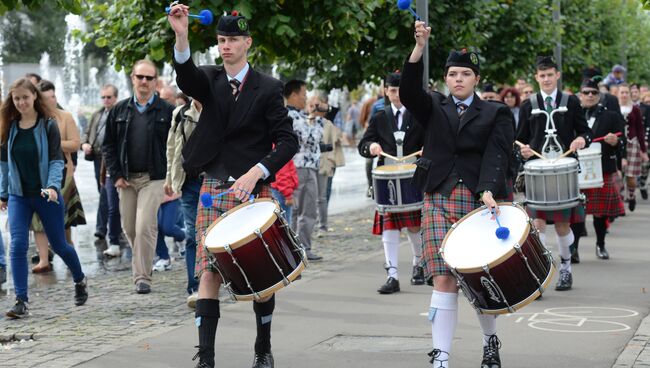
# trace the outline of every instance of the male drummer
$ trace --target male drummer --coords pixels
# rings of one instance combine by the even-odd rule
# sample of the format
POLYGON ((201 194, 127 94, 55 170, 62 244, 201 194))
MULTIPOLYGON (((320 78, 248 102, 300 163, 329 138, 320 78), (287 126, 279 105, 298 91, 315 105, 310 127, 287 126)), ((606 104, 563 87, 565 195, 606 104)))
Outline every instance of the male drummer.
MULTIPOLYGON (((447 367, 458 314, 458 283, 439 253, 445 235, 454 223, 483 203, 498 213, 496 199, 505 196, 508 164, 514 138, 514 123, 512 114, 507 106, 499 102, 483 101, 473 92, 480 79, 479 59, 477 53, 464 50, 451 52, 447 60, 444 71, 445 82, 451 92, 449 96, 424 90, 422 84, 423 65, 422 55, 431 32, 424 22, 415 21, 415 47, 404 65, 400 87, 401 101, 424 128, 424 155, 418 160, 414 181, 425 193, 422 218, 423 236, 423 257, 426 268, 426 276, 433 276, 434 289, 432 294, 429 312, 429 318, 432 324, 433 350, 430 355, 435 368, 447 367)), ((483 334, 483 354, 482 367, 495 368, 501 367, 499 354, 500 342, 496 334, 496 319, 494 315, 477 314, 483 334)), ((492 232, 483 236, 496 236, 492 232)))
MULTIPOLYGON (((201 192, 216 195, 230 189, 234 191, 215 200, 212 208, 199 207, 196 226, 198 241, 196 274, 200 281, 195 315, 199 334, 198 368, 214 367, 214 347, 217 325, 220 315, 218 295, 222 280, 216 270, 208 261, 201 235, 221 214, 237 205, 251 193, 261 197, 271 198, 270 184, 274 179, 274 174, 290 160, 297 150, 298 143, 282 97, 283 83, 253 69, 247 62, 247 53, 252 44, 247 19, 235 13, 223 16, 219 19, 216 38, 219 51, 224 62, 222 66, 196 66, 191 57, 188 40, 188 6, 173 3, 168 20, 175 33, 174 59, 178 85, 184 93, 193 97, 202 103, 203 110, 195 131, 189 138, 183 150, 183 167, 188 174, 206 173, 201 192)), ((270 338, 271 321, 276 299, 272 296, 266 300, 258 300, 253 303, 257 326, 253 367, 274 367, 270 338)))
MULTIPOLYGON (((587 198, 586 207, 586 212, 593 215, 593 224, 596 235, 596 257, 604 260, 609 259, 609 254, 605 246, 605 238, 607 231, 606 224, 607 218, 614 218, 625 214, 624 204, 620 195, 620 189, 616 180, 617 164, 617 151, 621 157, 625 157, 625 137, 623 133, 626 123, 619 111, 612 111, 602 104, 599 97, 598 81, 591 79, 585 79, 582 84, 580 92, 580 99, 587 122, 592 131, 594 137, 604 137, 601 147, 601 161, 604 187, 583 190, 587 198)), ((579 238, 579 233, 574 235, 579 238)))
MULTIPOLYGON (((537 106, 549 113, 566 103, 567 112, 554 114, 554 118, 557 140, 561 146, 557 149, 563 152, 569 149, 574 152, 587 146, 591 138, 591 131, 588 126, 578 98, 572 95, 564 96, 557 87, 561 74, 553 58, 544 56, 537 59, 535 78, 539 85, 540 92, 523 102, 521 106, 517 139, 525 145, 521 149, 521 155, 526 161, 533 156, 533 150, 545 154, 542 149, 547 138, 545 133, 547 118, 545 114, 532 115, 533 105, 531 99, 536 99, 537 106)), ((555 289, 560 291, 572 289, 571 258, 570 246, 574 243, 574 235, 569 224, 584 222, 584 208, 581 204, 569 209, 553 211, 542 211, 527 207, 527 211, 530 217, 534 219, 534 224, 539 231, 540 240, 545 244, 545 230, 547 221, 552 221, 555 225, 556 237, 558 245, 561 264, 559 278, 555 289)))
MULTIPOLYGON (((421 149, 424 142, 424 132, 421 126, 415 122, 411 113, 402 105, 399 95, 400 73, 396 72, 388 75, 385 80, 385 91, 390 103, 372 117, 365 133, 358 145, 359 152, 363 157, 370 158, 378 156, 378 168, 392 160, 379 155, 384 152, 393 156, 398 156, 398 144, 402 146, 402 155, 406 156, 421 149)), ((422 245, 420 229, 421 217, 421 210, 415 211, 389 213, 381 214, 376 210, 372 233, 376 235, 381 235, 385 254, 385 267, 387 271, 387 280, 377 291, 381 294, 390 294, 400 291, 398 268, 399 238, 401 229, 406 228, 406 234, 410 241, 413 254, 412 264, 413 270, 411 281, 412 285, 424 285, 424 272, 420 264, 422 253, 422 245)))

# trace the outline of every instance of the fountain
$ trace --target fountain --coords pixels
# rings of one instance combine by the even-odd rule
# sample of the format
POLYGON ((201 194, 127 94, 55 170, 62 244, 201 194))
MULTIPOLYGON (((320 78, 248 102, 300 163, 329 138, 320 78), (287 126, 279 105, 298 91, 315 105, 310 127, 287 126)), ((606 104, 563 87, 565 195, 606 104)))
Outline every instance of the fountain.
MULTIPOLYGON (((40 59, 39 64, 40 75, 43 79, 50 80, 51 80, 50 71, 50 57, 49 53, 45 52, 43 52, 40 59)), ((63 91, 62 89, 61 92, 63 91)))
POLYGON ((85 25, 80 16, 73 14, 68 14, 65 18, 67 28, 64 45, 65 55, 64 75, 66 83, 62 94, 56 94, 59 98, 60 104, 73 114, 77 123, 77 115, 81 102, 81 93, 82 51, 84 46, 80 39, 74 36, 74 32, 84 31, 85 25))
POLYGON ((4 95, 8 92, 5 89, 4 77, 3 66, 3 57, 4 41, 4 37, 2 33, 0 33, 0 101, 4 99, 4 95))

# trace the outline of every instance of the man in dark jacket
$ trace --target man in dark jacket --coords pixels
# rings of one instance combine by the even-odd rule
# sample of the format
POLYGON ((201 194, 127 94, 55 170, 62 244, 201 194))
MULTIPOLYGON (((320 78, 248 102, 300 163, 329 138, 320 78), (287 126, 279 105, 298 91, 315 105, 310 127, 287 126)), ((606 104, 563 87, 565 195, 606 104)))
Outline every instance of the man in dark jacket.
MULTIPOLYGON (((430 354, 435 367, 447 367, 450 351, 458 316, 458 290, 457 281, 439 253, 445 235, 452 225, 468 213, 480 206, 479 200, 493 211, 499 211, 495 199, 506 195, 506 176, 514 138, 514 123, 512 114, 507 106, 498 102, 483 101, 473 92, 480 79, 479 59, 476 53, 465 50, 451 52, 445 64, 444 78, 451 95, 445 96, 436 92, 427 92, 422 85, 423 64, 422 55, 431 31, 424 22, 415 21, 415 46, 403 68, 400 89, 400 99, 407 109, 424 128, 424 144, 423 155, 418 161, 414 181, 425 193, 422 213, 423 255, 427 276, 432 276, 434 285, 429 312, 429 318, 432 324, 433 350, 430 354)), ((499 353, 500 342, 496 334, 496 320, 494 315, 477 314, 483 334, 483 356, 482 367, 496 368, 501 367, 499 353)))
POLYGON ((150 292, 152 268, 157 238, 157 213, 164 196, 163 186, 166 175, 166 143, 174 107, 154 94, 158 74, 155 64, 148 60, 139 60, 133 66, 131 77, 134 88, 134 95, 117 103, 110 111, 107 119, 105 136, 102 148, 107 169, 119 194, 122 225, 133 252, 132 260, 133 276, 137 294, 146 294, 150 292))
MULTIPOLYGON (((281 82, 253 69, 247 61, 247 54, 252 44, 247 19, 235 12, 220 18, 217 27, 217 40, 223 66, 196 66, 191 58, 188 37, 188 6, 177 4, 172 6, 168 20, 175 33, 174 59, 178 85, 184 93, 191 96, 202 103, 203 108, 197 127, 183 148, 184 168, 187 173, 206 173, 201 192, 213 195, 224 194, 212 207, 199 206, 196 227, 197 233, 202 233, 223 213, 238 205, 252 193, 258 196, 271 198, 270 183, 274 181, 274 174, 291 159, 298 149, 298 141, 284 105, 281 82)), ((220 310, 218 296, 222 280, 217 270, 208 260, 208 255, 202 240, 197 249, 196 275, 199 279, 199 298, 196 303, 196 323, 199 335, 198 368, 214 367, 214 346, 220 310)), ((262 368, 273 367, 270 338, 272 316, 276 300, 273 295, 253 302, 257 328, 253 367, 262 368)))

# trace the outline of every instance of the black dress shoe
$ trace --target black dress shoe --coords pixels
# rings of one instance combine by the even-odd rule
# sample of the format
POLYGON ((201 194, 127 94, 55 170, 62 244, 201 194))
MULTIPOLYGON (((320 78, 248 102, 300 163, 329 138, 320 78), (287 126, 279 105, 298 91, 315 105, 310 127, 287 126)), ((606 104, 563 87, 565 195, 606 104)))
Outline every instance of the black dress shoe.
POLYGON ((574 264, 578 264, 580 263, 580 259, 577 245, 572 245, 571 248, 571 263, 574 264))
POLYGON ((566 270, 561 270, 560 272, 558 281, 556 285, 555 290, 560 291, 570 290, 572 287, 572 273, 566 270))
POLYGON ((75 291, 74 302, 76 306, 81 306, 85 304, 88 298, 87 285, 87 280, 85 277, 83 280, 77 283, 75 283, 75 291))
POLYGON ((491 335, 486 346, 484 346, 483 359, 481 364, 481 368, 501 368, 501 363, 499 354, 499 350, 501 346, 501 342, 496 335, 491 335))
MULTIPOLYGON (((36 264, 40 263, 40 258, 38 254, 39 253, 32 255, 31 260, 32 264, 36 264)), ((48 259, 50 263, 52 262, 54 255, 54 254, 51 249, 49 250, 48 251, 48 259)))
POLYGON ((273 368, 274 366, 274 361, 273 356, 271 352, 267 352, 269 353, 255 353, 254 361, 252 367, 253 368, 273 368))
POLYGON ((630 212, 634 212, 634 211, 636 207, 636 199, 630 199, 628 203, 628 205, 630 212))
POLYGON ((599 259, 601 259, 605 260, 609 259, 609 255, 606 249, 604 243, 601 247, 601 245, 597 245, 596 248, 596 254, 599 259))
POLYGON ((143 282, 140 282, 136 284, 136 293, 141 294, 147 294, 151 292, 151 290, 150 285, 147 284, 143 282))
POLYGON ((192 359, 193 361, 199 358, 199 361, 195 367, 196 368, 214 368, 215 364, 214 359, 214 349, 201 346, 194 346, 199 349, 199 350, 192 359))
POLYGON ((641 189, 640 191, 642 199, 647 200, 648 198, 648 193, 647 189, 641 189))
POLYGON ((310 251, 306 251, 307 259, 311 261, 319 261, 323 259, 323 257, 314 253, 313 253, 310 251))
POLYGON ((423 285, 425 282, 424 276, 424 272, 423 268, 418 266, 414 266, 411 281, 411 285, 423 285))
POLYGON ((392 277, 388 277, 386 283, 381 286, 377 291, 381 294, 390 294, 401 291, 400 290, 399 281, 392 277))

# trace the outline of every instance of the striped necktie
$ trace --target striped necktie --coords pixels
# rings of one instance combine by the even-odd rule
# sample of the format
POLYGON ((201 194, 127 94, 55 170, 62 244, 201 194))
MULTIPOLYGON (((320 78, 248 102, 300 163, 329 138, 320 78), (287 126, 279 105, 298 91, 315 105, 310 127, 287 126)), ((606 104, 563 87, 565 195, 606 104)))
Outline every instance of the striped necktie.
POLYGON ((466 111, 468 107, 467 105, 461 102, 459 102, 455 105, 457 106, 458 117, 461 118, 464 114, 466 111))
POLYGON ((236 100, 237 100, 240 93, 240 88, 241 82, 234 78, 230 80, 229 83, 232 89, 232 94, 235 99, 236 100))

